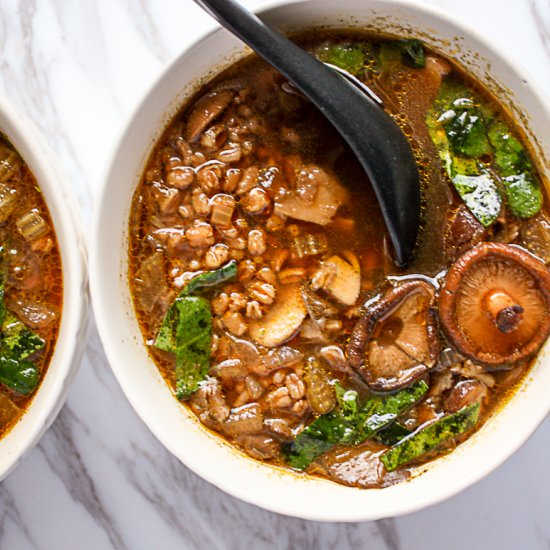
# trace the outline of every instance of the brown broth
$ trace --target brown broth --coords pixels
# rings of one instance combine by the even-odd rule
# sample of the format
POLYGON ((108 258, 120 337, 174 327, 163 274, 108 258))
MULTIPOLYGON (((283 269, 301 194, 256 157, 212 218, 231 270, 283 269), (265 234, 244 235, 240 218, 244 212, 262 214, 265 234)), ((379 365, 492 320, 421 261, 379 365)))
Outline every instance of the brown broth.
MULTIPOLYGON (((62 308, 63 279, 60 253, 52 221, 46 204, 36 179, 22 159, 17 156, 17 169, 11 176, 0 179, 3 194, 8 189, 15 192, 17 198, 13 207, 7 207, 3 201, 0 210, 0 217, 4 218, 0 224, 0 241, 3 247, 2 256, 5 284, 5 294, 4 299, 7 311, 44 340, 44 346, 27 359, 40 370, 39 383, 43 380, 53 353, 59 330, 62 308), (18 224, 31 211, 39 216, 39 225, 35 226, 36 234, 32 237, 25 237, 18 224)), ((31 393, 24 395, 0 383, 0 437, 6 434, 26 411, 38 389, 39 385, 31 393), (15 412, 10 402, 18 408, 15 412)), ((6 140, 0 135, 1 151, 13 150, 6 140)), ((0 163, 5 162, 4 157, 0 157, 0 163)))
MULTIPOLYGON (((415 259, 405 272, 397 269, 392 262, 386 232, 368 179, 342 139, 312 105, 289 88, 282 76, 253 56, 229 68, 200 90, 172 120, 151 154, 142 180, 135 192, 130 216, 129 281, 138 321, 153 358, 169 385, 175 389, 174 357, 151 346, 170 304, 195 273, 214 268, 207 263, 212 245, 220 245, 225 260, 236 259, 239 263, 239 278, 209 293, 214 312, 212 366, 243 356, 239 342, 248 339, 255 321, 250 301, 259 302, 251 287, 268 284, 279 294, 286 278, 294 275, 299 285, 313 278, 318 271, 320 260, 351 251, 361 267, 360 294, 351 306, 329 300, 335 310, 318 341, 305 333, 307 318, 299 332, 283 343, 302 354, 302 358, 265 373, 249 357, 246 372, 233 376, 212 370, 217 402, 196 393, 189 404, 207 426, 256 458, 284 465, 279 446, 290 436, 272 427, 283 425, 295 434, 322 412, 322 403, 315 407, 307 394, 312 383, 304 360, 329 344, 344 349, 360 313, 359 306, 388 288, 389 275, 431 279, 447 269, 451 262, 444 254, 444 233, 450 216, 461 202, 444 173, 423 119, 437 96, 439 84, 432 73, 399 64, 390 74, 378 71, 373 53, 363 77, 384 100, 387 109, 409 137, 420 168, 423 188, 423 225, 415 259), (313 180, 316 166, 321 168, 325 177, 346 189, 347 198, 326 226, 295 219, 276 220, 273 203, 282 202, 289 190, 298 188, 301 169, 313 180), (212 145, 211 137, 188 143, 184 138, 196 104, 209 93, 216 90, 219 98, 230 89, 234 99, 201 132, 213 127, 212 135, 224 143, 212 145), (241 170, 241 174, 258 166, 261 181, 253 185, 269 204, 260 214, 247 211, 253 202, 249 191, 241 193, 230 182, 226 170, 241 170), (210 226, 211 199, 218 194, 232 195, 236 200, 230 231, 210 226), (240 432, 227 425, 227 413, 234 421, 241 406, 259 407, 264 422, 261 430, 240 432), (294 246, 298 236, 323 234, 325 241, 323 253, 300 257, 294 246), (265 234, 264 250, 255 255, 247 239, 256 228, 265 234), (171 172, 187 171, 192 183, 170 184, 171 172), (187 232, 198 218, 203 223, 196 247, 187 232), (233 142, 240 151, 226 163, 219 151, 233 142), (277 264, 286 250, 288 255, 282 268, 277 264), (246 266, 252 266, 250 278, 246 276, 246 266)), ((481 379, 487 390, 479 426, 499 407, 527 373, 530 361, 523 361, 509 370, 490 371, 461 361, 468 374, 452 372, 453 385, 464 379, 481 379)), ((313 52, 324 44, 364 40, 374 52, 381 39, 359 33, 335 32, 298 36, 297 41, 313 52)), ((412 429, 441 414, 443 394, 424 398, 404 419, 412 429)), ((332 473, 318 461, 310 471, 356 486, 381 486, 398 481, 408 474, 408 468, 401 468, 401 474, 371 483, 332 473)), ((452 77, 474 89, 504 119, 510 121, 493 97, 452 65, 452 77)), ((357 389, 363 395, 370 395, 367 387, 354 376, 324 367, 324 376, 357 389)), ((448 368, 440 366, 426 376, 434 389, 448 368)), ((369 442, 362 446, 335 452, 376 454, 369 442)), ((524 221, 507 216, 503 227, 517 226, 519 235, 524 221)), ((266 316, 272 307, 269 298, 258 305, 266 316)), ((503 236, 493 228, 486 239, 499 240, 503 236)), ((440 333, 440 348, 450 346, 440 333)), ((507 242, 519 243, 517 235, 507 242)), ((429 52, 432 59, 442 59, 429 52)))

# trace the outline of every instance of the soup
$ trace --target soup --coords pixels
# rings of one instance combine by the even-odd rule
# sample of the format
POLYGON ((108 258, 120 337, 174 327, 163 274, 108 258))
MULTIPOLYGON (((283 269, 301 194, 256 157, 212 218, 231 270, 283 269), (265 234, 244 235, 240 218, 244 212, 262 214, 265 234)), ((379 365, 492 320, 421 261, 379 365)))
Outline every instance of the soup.
POLYGON ((550 275, 545 262, 550 261, 550 225, 542 184, 524 137, 496 101, 457 67, 414 40, 397 40, 344 31, 302 35, 296 39, 314 55, 355 75, 371 87, 410 140, 420 170, 423 196, 422 225, 414 259, 405 270, 394 267, 388 237, 368 179, 344 142, 325 119, 289 82, 262 61, 252 56, 226 70, 206 86, 175 116, 154 148, 133 199, 130 217, 129 282, 138 321, 150 354, 175 395, 209 428, 255 459, 364 488, 383 487, 410 477, 421 464, 453 449, 499 409, 524 376, 550 330, 550 275))
POLYGON ((4 436, 28 408, 47 370, 55 345, 60 323, 62 303, 62 275, 60 255, 51 218, 38 184, 29 168, 6 138, 0 134, 0 436, 4 436))

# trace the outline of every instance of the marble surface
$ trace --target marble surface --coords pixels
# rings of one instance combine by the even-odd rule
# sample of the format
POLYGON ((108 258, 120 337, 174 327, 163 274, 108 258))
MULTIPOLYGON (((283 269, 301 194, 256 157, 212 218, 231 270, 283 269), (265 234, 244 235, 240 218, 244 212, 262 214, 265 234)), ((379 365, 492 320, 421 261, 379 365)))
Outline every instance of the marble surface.
MULTIPOLYGON (((286 518, 238 501, 201 480, 172 457, 148 431, 126 400, 112 374, 93 324, 83 363, 62 412, 36 448, 0 486, 0 549, 59 549, 242 548, 343 549, 347 548, 435 550, 498 548, 550 549, 550 421, 546 421, 526 445, 492 475, 454 498, 432 508, 401 518, 358 524, 323 524, 286 518)), ((0 0, 0 91, 34 122, 58 156, 78 195, 84 224, 90 223, 94 196, 113 143, 124 122, 152 80, 185 46, 214 24, 189 0, 0 0)), ((473 27, 534 74, 543 88, 550 92, 550 0, 433 0, 429 1, 473 27)), ((259 0, 242 0, 250 8, 267 5, 259 0)))

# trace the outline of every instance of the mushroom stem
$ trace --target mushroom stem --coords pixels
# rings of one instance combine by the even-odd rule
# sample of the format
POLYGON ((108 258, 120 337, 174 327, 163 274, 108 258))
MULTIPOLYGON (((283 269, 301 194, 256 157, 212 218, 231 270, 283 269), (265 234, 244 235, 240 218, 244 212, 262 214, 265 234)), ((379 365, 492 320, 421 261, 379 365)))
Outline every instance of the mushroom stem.
POLYGON ((504 333, 509 333, 516 330, 522 319, 524 309, 513 300, 507 293, 500 290, 494 290, 487 295, 486 302, 487 312, 500 331, 504 333))

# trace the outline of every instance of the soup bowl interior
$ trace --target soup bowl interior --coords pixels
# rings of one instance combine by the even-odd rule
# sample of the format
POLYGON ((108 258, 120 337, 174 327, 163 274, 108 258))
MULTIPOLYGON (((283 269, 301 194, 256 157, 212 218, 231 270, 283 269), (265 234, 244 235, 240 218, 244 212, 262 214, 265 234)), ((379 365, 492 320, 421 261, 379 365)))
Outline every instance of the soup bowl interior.
MULTIPOLYGON (((193 471, 225 491, 244 500, 283 514, 318 520, 343 521, 368 520, 407 513, 449 497, 490 472, 521 445, 547 414, 550 399, 546 390, 550 381, 550 360, 547 346, 541 353, 520 390, 475 434, 454 452, 423 466, 423 473, 406 482, 381 490, 364 490, 342 486, 322 479, 300 475, 252 460, 203 427, 191 412, 177 401, 149 356, 136 320, 129 291, 127 254, 129 213, 132 197, 149 154, 169 120, 201 84, 232 62, 249 53, 235 38, 220 29, 205 37, 180 56, 160 77, 135 111, 122 135, 108 168, 96 212, 91 261, 92 296, 99 329, 110 363, 125 393, 139 415, 163 444, 193 471)), ((539 92, 528 76, 511 65, 474 33, 455 24, 439 12, 393 0, 341 0, 312 0, 276 6, 261 15, 277 27, 290 31, 319 27, 353 27, 420 38, 433 48, 454 59, 487 85, 514 114, 534 143, 541 172, 548 177, 550 165, 542 152, 550 148, 550 115, 539 92)))
POLYGON ((54 420, 62 405, 71 382, 76 372, 81 354, 84 350, 88 301, 87 292, 87 279, 84 242, 80 232, 76 202, 65 181, 63 174, 51 153, 28 121, 22 119, 4 99, 0 99, 0 130, 14 146, 34 175, 46 202, 55 231, 60 252, 63 274, 62 316, 56 344, 46 372, 35 395, 27 409, 14 426, 0 441, 0 479, 4 478, 18 463, 26 451, 34 445, 54 420))

